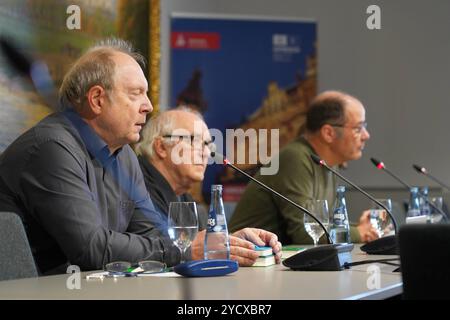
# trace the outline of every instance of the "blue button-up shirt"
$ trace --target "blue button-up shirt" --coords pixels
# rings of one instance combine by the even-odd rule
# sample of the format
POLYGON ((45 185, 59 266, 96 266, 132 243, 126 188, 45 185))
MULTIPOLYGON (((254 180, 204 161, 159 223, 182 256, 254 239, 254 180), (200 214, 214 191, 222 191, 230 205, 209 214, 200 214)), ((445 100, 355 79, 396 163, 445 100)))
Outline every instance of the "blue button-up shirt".
POLYGON ((179 253, 167 236, 167 221, 155 209, 146 189, 136 156, 127 144, 112 154, 106 144, 87 123, 83 121, 75 111, 68 110, 61 113, 56 113, 46 118, 13 142, 0 157, 0 211, 14 211, 22 216, 38 267, 43 273, 66 263, 76 264, 85 270, 100 269, 108 262, 122 260, 133 262, 150 259, 164 261, 170 265, 178 262, 179 253))

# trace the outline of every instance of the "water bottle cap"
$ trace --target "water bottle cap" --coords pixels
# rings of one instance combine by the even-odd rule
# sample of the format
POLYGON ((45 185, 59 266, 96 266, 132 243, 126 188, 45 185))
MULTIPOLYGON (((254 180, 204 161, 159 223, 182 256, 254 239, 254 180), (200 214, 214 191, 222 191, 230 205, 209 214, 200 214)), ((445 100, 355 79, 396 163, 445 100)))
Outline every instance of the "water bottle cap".
POLYGON ((345 186, 338 186, 337 188, 337 192, 345 192, 345 186))
POLYGON ((418 187, 411 187, 410 192, 415 193, 417 193, 419 189, 418 187))
POLYGON ((212 191, 219 190, 217 191, 222 191, 223 186, 219 184, 214 184, 212 186, 211 184, 211 189, 212 191))

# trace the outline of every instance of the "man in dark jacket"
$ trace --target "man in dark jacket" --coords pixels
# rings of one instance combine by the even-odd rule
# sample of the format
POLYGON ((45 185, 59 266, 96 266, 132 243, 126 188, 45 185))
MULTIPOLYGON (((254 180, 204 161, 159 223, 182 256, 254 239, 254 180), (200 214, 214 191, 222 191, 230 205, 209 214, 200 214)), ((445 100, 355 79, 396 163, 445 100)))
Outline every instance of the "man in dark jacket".
MULTIPOLYGON (((208 128, 199 113, 187 108, 179 108, 163 112, 149 121, 143 131, 143 140, 137 144, 135 149, 143 173, 146 186, 155 207, 163 216, 167 217, 170 202, 185 201, 194 201, 188 191, 195 183, 202 182, 210 153, 214 148, 208 128)), ((233 242, 237 235, 245 238, 259 245, 271 245, 277 254, 277 258, 279 262, 280 255, 278 249, 279 245, 277 235, 261 229, 243 227, 230 236, 233 242)), ((206 229, 207 217, 207 212, 199 209, 199 230, 206 229)), ((253 265, 253 260, 236 256, 242 265, 253 265)), ((235 253, 231 252, 232 258, 235 253)))

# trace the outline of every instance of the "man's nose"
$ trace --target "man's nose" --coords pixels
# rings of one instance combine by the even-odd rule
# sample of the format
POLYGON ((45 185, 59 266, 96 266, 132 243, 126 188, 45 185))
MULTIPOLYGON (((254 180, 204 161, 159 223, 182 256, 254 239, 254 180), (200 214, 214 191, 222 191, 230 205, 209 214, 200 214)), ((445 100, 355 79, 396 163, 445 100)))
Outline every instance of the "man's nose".
POLYGON ((362 139, 364 140, 368 140, 370 138, 370 134, 367 128, 363 127, 363 132, 362 139))
POLYGON ((145 95, 145 97, 146 101, 143 103, 142 107, 141 112, 147 113, 151 113, 153 111, 153 107, 151 102, 147 95, 145 95))

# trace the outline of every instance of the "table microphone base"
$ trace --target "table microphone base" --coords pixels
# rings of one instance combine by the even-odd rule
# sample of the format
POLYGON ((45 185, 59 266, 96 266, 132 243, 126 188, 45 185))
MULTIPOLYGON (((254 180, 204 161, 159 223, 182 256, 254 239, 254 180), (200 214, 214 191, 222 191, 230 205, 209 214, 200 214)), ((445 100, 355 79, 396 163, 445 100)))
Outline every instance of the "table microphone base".
POLYGON ((345 244, 333 244, 314 247, 300 252, 295 255, 288 258, 283 261, 283 265, 297 271, 339 271, 343 269, 344 263, 351 262, 351 252, 354 247, 353 244, 343 243, 345 244))
POLYGON ((383 237, 367 243, 359 248, 368 254, 379 255, 397 255, 399 254, 397 242, 397 239, 395 235, 383 237))

